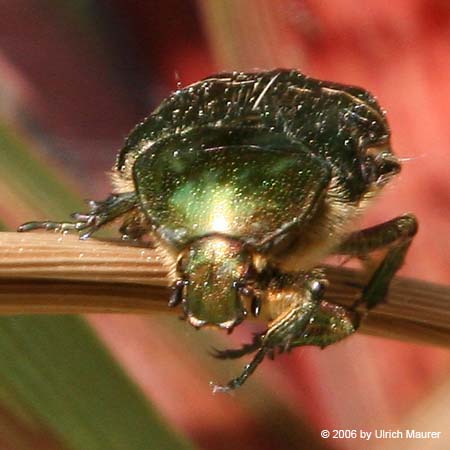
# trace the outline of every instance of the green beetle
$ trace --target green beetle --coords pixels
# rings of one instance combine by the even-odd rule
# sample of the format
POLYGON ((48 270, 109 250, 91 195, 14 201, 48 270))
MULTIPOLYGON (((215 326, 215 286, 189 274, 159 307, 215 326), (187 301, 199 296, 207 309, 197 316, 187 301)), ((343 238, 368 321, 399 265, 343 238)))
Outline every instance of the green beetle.
POLYGON ((417 228, 414 215, 405 215, 368 229, 352 232, 352 223, 384 185, 401 169, 389 146, 390 133, 385 115, 372 95, 363 89, 309 78, 296 70, 279 70, 257 73, 227 73, 215 75, 173 93, 144 121, 133 130, 120 153, 113 173, 114 193, 103 202, 91 202, 88 214, 73 213, 74 222, 30 222, 19 227, 20 232, 34 229, 77 230, 84 239, 104 225, 119 217, 123 219, 121 235, 135 240, 149 234, 162 250, 171 266, 172 291, 169 306, 182 305, 187 319, 194 327, 213 325, 230 331, 243 320, 249 311, 257 317, 262 309, 271 320, 266 331, 255 337, 252 343, 235 350, 216 351, 217 358, 236 358, 251 352, 257 353, 240 375, 223 386, 214 385, 214 391, 226 391, 241 386, 265 356, 300 345, 326 346, 354 332, 358 328, 359 316, 355 309, 360 303, 371 309, 385 297, 390 281, 401 265, 417 228), (359 300, 349 310, 322 300, 327 283, 322 271, 316 267, 326 255, 337 254, 362 257, 384 246, 388 249, 386 256, 372 275, 359 300))

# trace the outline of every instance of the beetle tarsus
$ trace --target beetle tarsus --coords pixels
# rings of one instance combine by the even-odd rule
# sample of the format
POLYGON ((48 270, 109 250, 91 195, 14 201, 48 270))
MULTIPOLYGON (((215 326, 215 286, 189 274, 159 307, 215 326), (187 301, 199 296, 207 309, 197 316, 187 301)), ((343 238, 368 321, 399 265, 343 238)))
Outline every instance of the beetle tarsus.
POLYGON ((268 350, 268 349, 264 347, 260 348, 250 363, 246 365, 240 375, 235 378, 231 380, 225 385, 221 385, 213 384, 212 387, 213 393, 229 392, 243 385, 250 375, 255 371, 258 366, 263 360, 268 350))
POLYGON ((224 360, 227 359, 237 359, 241 357, 254 352, 261 347, 261 335, 257 334, 254 338, 252 343, 248 344, 244 344, 241 348, 220 350, 213 348, 210 354, 215 358, 224 360))
POLYGON ((104 202, 88 201, 90 211, 87 213, 74 212, 71 215, 75 222, 55 222, 51 221, 33 222, 27 222, 18 227, 17 231, 24 232, 40 229, 47 230, 53 230, 58 232, 75 231, 81 232, 80 239, 84 240, 89 238, 95 232, 106 224, 123 215, 136 207, 136 197, 135 193, 126 193, 122 194, 116 194, 109 196, 104 202))
POLYGON ((63 232, 73 230, 81 230, 80 226, 81 222, 61 222, 43 221, 41 222, 28 222, 23 224, 17 228, 17 232, 26 232, 41 229, 48 231, 58 231, 63 232))

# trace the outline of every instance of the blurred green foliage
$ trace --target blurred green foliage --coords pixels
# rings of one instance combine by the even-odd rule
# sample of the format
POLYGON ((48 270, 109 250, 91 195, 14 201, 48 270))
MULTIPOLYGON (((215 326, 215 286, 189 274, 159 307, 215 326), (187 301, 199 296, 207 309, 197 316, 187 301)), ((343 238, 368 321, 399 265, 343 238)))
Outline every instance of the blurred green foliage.
MULTIPOLYGON (((18 443, 19 435, 15 435, 36 423, 41 424, 72 450, 155 449, 187 449, 192 447, 165 424, 138 389, 113 360, 82 318, 71 316, 18 316, 0 318, 0 401, 0 431, 3 427, 3 439, 21 449, 35 449, 34 443, 18 443), (6 427, 2 409, 21 423, 21 427, 6 427), (24 417, 32 418, 32 422, 24 421, 24 417)), ((22 202, 22 210, 18 213, 15 205, 3 201, 2 210, 8 211, 9 222, 25 210, 54 217, 64 215, 68 209, 73 210, 81 204, 76 195, 64 186, 61 174, 56 175, 54 170, 28 151, 27 144, 31 147, 32 141, 23 138, 17 129, 0 123, 0 185, 11 190, 22 202)))

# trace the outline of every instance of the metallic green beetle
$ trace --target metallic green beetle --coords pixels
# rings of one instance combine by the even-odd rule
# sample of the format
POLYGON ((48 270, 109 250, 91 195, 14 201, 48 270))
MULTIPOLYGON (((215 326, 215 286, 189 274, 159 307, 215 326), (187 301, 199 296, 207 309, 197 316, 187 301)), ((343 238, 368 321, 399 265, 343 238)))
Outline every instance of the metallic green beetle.
POLYGON ((114 193, 103 202, 91 202, 88 214, 73 213, 74 222, 31 222, 20 226, 19 232, 35 229, 78 230, 84 239, 115 218, 122 218, 121 234, 134 240, 149 234, 164 252, 172 268, 173 291, 169 306, 182 304, 186 318, 194 326, 214 325, 230 331, 244 319, 249 309, 256 317, 262 309, 271 320, 266 331, 255 337, 253 342, 239 349, 216 351, 217 358, 236 358, 251 352, 257 353, 240 375, 223 386, 214 385, 214 391, 226 391, 241 386, 265 356, 300 345, 326 346, 354 332, 360 322, 355 306, 375 307, 385 297, 390 281, 401 265, 417 228, 415 216, 405 215, 368 229, 352 232, 352 223, 384 185, 401 169, 389 146, 390 132, 383 112, 372 95, 363 89, 310 78, 294 70, 278 70, 258 73, 230 73, 215 75, 175 92, 131 133, 119 155, 113 174, 114 193), (351 310, 322 300, 327 283, 322 271, 316 267, 326 255, 335 254, 363 257, 384 246, 389 250, 351 310))

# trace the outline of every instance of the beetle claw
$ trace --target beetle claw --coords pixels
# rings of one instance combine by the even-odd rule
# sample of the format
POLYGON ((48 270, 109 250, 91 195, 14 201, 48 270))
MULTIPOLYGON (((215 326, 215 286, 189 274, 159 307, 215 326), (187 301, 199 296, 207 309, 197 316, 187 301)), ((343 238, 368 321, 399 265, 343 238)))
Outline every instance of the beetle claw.
POLYGON ((243 286, 238 286, 239 294, 251 298, 251 306, 250 310, 254 317, 258 317, 260 313, 261 309, 261 299, 260 297, 253 287, 245 285, 241 285, 243 286))
POLYGON ((172 286, 172 290, 168 304, 169 307, 174 307, 180 304, 183 300, 183 290, 186 283, 184 280, 177 280, 172 286))
POLYGON ((227 385, 220 385, 215 383, 211 381, 210 384, 212 391, 213 394, 220 393, 231 393, 233 390, 233 388, 227 385))
POLYGON ((260 313, 261 309, 261 299, 259 296, 255 295, 256 296, 253 296, 251 303, 251 311, 254 317, 258 317, 260 313))

